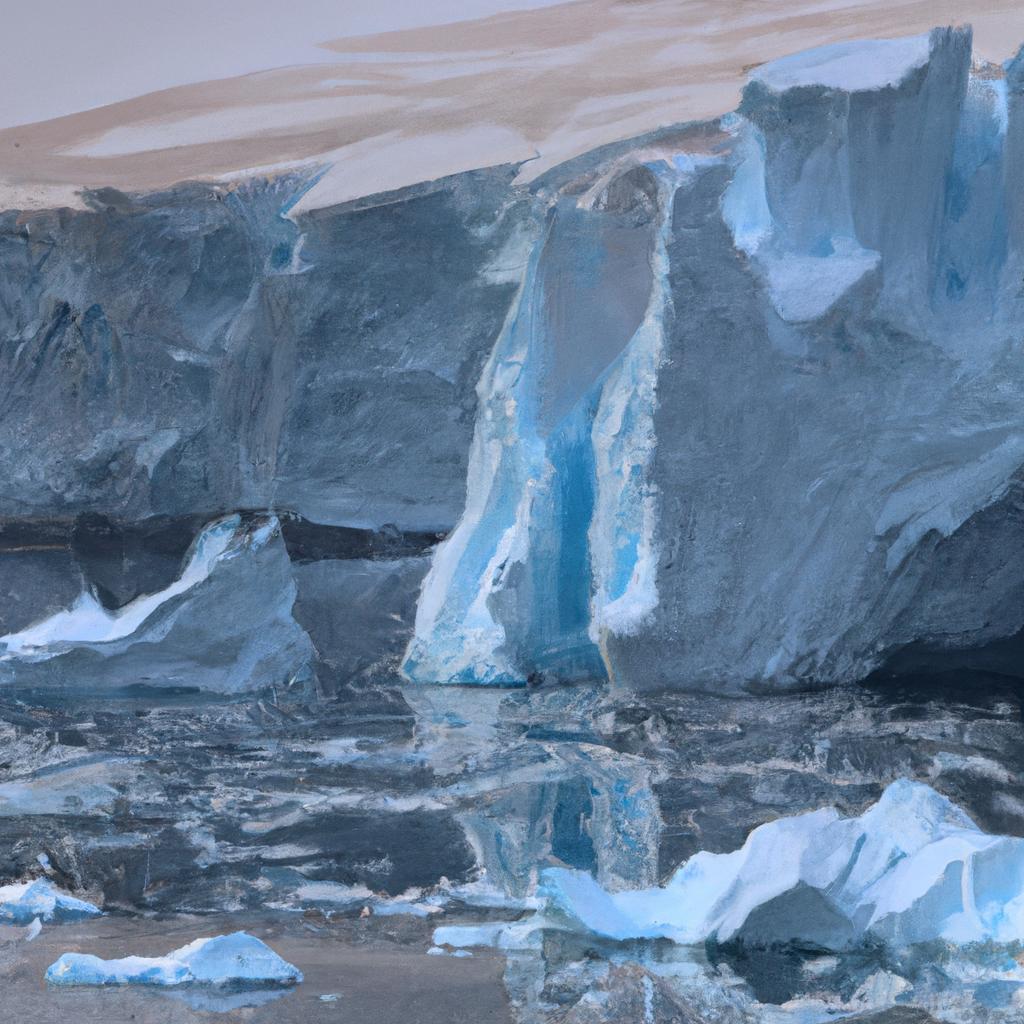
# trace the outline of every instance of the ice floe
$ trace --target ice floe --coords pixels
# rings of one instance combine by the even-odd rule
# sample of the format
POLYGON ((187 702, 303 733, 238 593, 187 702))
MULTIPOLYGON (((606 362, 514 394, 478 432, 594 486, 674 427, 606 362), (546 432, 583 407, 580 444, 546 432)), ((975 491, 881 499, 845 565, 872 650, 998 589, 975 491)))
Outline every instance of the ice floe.
POLYGON ((122 985, 126 984, 168 986, 195 984, 235 987, 296 984, 304 980, 301 971, 283 959, 259 939, 243 931, 225 935, 198 939, 162 957, 129 956, 124 958, 105 960, 91 954, 65 953, 47 969, 46 980, 52 984, 69 985, 122 985))

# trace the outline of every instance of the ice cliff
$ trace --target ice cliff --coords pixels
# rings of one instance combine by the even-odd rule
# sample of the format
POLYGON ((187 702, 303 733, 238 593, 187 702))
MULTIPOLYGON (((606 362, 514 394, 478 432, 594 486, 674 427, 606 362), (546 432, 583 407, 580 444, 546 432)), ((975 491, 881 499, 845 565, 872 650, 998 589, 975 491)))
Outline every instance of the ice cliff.
POLYGON ((677 127, 603 148, 519 186, 514 166, 474 172, 310 213, 297 205, 316 174, 298 171, 229 185, 186 184, 153 195, 89 192, 84 209, 0 213, 0 598, 4 678, 36 682, 118 676, 235 691, 313 674, 336 683, 402 665, 412 682, 517 685, 536 679, 611 680, 626 687, 736 689, 855 681, 895 659, 977 659, 1024 628, 1020 472, 1024 459, 1021 371, 1024 119, 1024 63, 973 64, 969 29, 938 29, 923 37, 836 45, 755 68, 738 110, 718 122, 677 127), (235 512, 279 516, 286 536, 172 597, 188 538, 235 512), (200 617, 232 659, 183 658, 172 628, 157 641, 145 631, 236 572, 226 591, 248 610, 200 617), (269 660, 245 646, 229 620, 272 623, 283 639, 269 660), (123 543, 123 560, 78 542, 99 522, 123 543), (142 537, 131 573, 127 548, 142 537))
POLYGON ((600 671, 626 686, 740 687, 858 680, 903 647, 979 648, 1024 626, 1019 560, 1019 470, 1024 461, 1020 337, 1022 93, 1020 65, 972 67, 969 29, 939 29, 924 37, 828 47, 763 66, 753 73, 738 112, 722 120, 719 134, 678 143, 663 134, 627 155, 615 153, 566 182, 547 182, 557 192, 508 321, 483 376, 464 518, 436 554, 424 588, 404 671, 416 681, 511 682, 600 671), (569 222, 579 224, 574 249, 592 287, 566 287, 546 269, 569 222), (648 268, 630 284, 632 304, 602 279, 625 255, 648 268), (570 390, 561 377, 569 345, 579 354, 570 390))

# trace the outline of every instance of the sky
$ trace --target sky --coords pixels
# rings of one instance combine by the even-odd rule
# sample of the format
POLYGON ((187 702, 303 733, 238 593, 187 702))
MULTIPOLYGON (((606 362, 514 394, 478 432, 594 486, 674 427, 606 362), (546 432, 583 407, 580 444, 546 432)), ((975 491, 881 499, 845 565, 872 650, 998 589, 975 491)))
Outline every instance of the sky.
POLYGON ((273 68, 331 60, 332 55, 316 45, 332 39, 476 18, 499 12, 549 6, 557 0, 261 0, 17 0, 5 5, 0 51, 0 128, 40 121, 108 104, 165 88, 273 68))

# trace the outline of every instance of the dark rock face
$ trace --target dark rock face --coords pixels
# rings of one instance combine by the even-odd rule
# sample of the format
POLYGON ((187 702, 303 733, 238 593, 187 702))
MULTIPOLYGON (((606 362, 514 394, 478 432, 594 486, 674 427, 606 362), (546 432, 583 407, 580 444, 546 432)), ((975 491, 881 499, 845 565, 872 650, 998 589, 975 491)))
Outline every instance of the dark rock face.
POLYGON ((284 546, 275 541, 272 565, 226 566, 218 599, 191 611, 191 625, 172 607, 173 629, 158 621, 116 658, 85 649, 2 671, 24 686, 164 685, 226 690, 283 684, 304 674, 333 689, 373 665, 389 671, 408 639, 408 623, 424 569, 401 560, 419 558, 453 526, 461 511, 480 371, 513 293, 533 204, 510 188, 512 168, 470 174, 370 201, 288 219, 288 211, 310 182, 294 175, 227 188, 187 184, 157 195, 127 196, 105 189, 89 196, 89 210, 0 215, 0 365, 8 382, 0 406, 0 593, 0 636, 14 634, 71 606, 83 593, 111 614, 174 584, 193 541, 207 523, 232 510, 280 507, 284 546), (308 639, 290 611, 297 584, 304 592, 298 606, 324 651, 317 673, 308 639), (253 638, 280 615, 263 640, 271 659, 252 656, 253 638))
POLYGON ((386 674, 394 669, 411 635, 419 586, 429 567, 428 556, 418 556, 392 560, 348 559, 322 560, 294 566, 298 596, 292 613, 313 639, 318 657, 318 674, 322 685, 333 687, 373 677, 375 672, 386 674))

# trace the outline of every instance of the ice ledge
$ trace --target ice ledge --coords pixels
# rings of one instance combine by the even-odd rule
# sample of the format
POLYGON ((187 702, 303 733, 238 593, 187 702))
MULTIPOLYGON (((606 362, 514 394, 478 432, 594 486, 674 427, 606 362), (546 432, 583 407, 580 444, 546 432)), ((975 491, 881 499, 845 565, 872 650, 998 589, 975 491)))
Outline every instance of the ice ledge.
POLYGON ((777 94, 794 88, 818 86, 852 92, 877 90, 895 86, 928 62, 931 51, 931 35, 924 34, 911 37, 838 43, 817 48, 772 61, 755 70, 750 77, 750 82, 758 82, 777 94))
POLYGON ((792 254, 766 254, 760 260, 772 305, 782 320, 791 323, 809 322, 823 317, 851 290, 879 267, 881 257, 878 252, 861 247, 851 240, 834 241, 834 253, 828 256, 816 256, 792 254))

